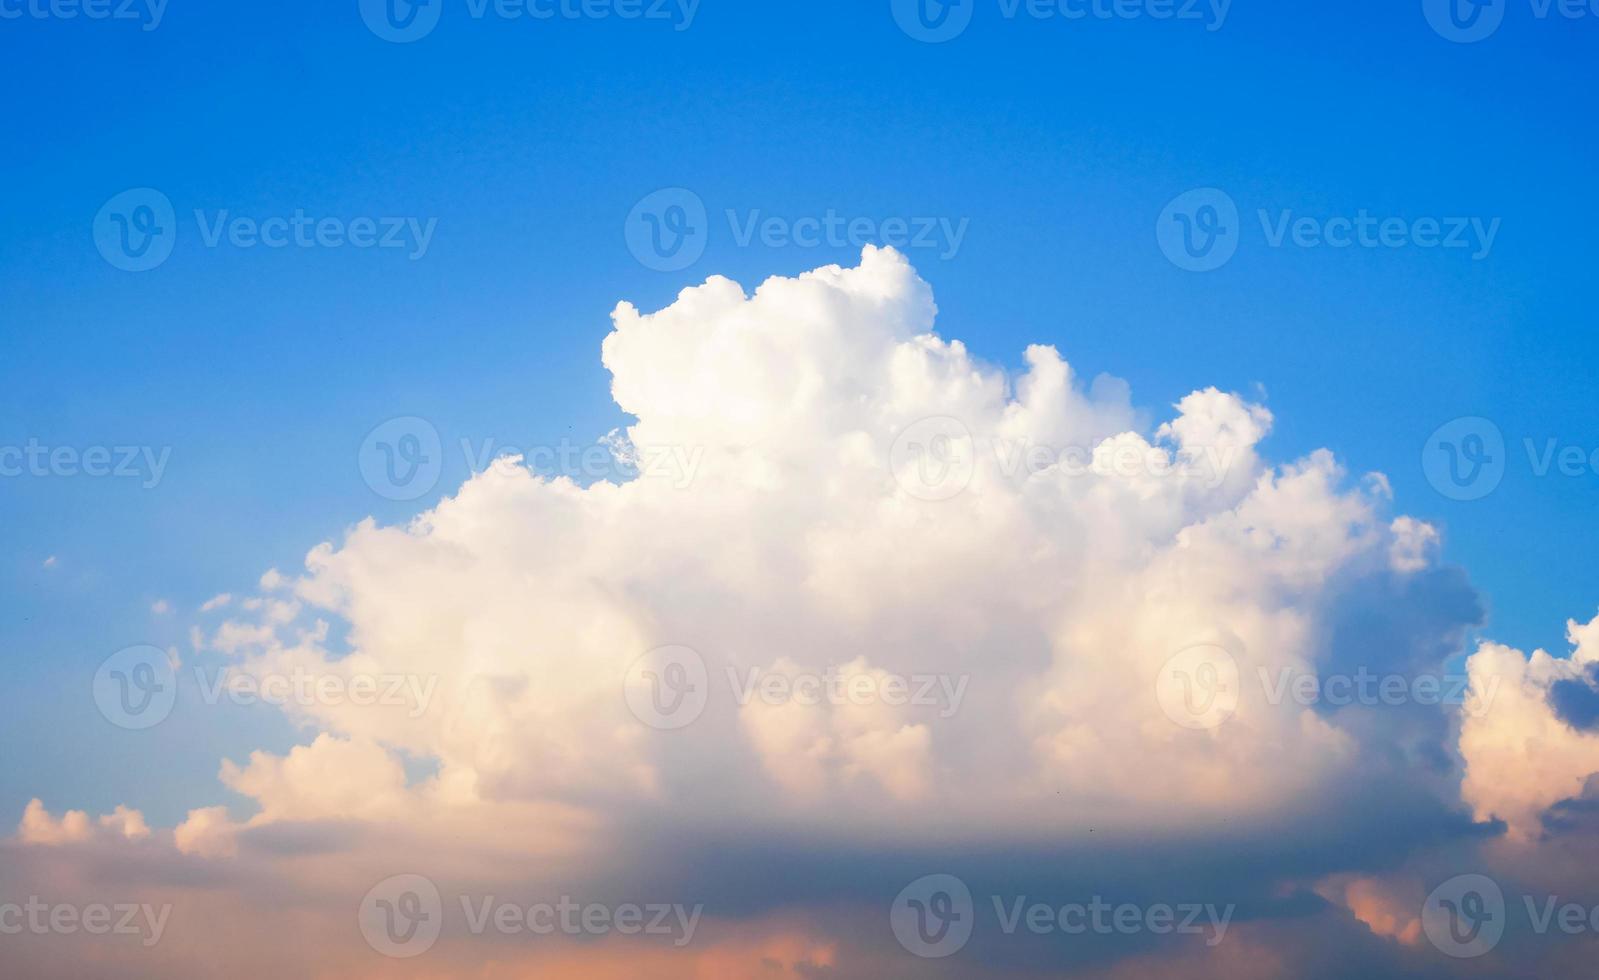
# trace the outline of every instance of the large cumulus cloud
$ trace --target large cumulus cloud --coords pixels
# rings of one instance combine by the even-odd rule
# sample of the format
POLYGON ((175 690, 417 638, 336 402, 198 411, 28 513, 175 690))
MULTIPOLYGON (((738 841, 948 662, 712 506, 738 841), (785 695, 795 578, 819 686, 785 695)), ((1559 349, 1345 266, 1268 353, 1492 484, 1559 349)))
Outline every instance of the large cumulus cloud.
MULTIPOLYGON (((1054 346, 1028 347, 1019 373, 992 366, 935 330, 932 291, 897 252, 868 248, 857 265, 768 280, 753 292, 715 277, 654 314, 621 304, 602 350, 617 405, 637 420, 610 441, 636 478, 586 484, 500 459, 404 527, 363 521, 226 620, 207 620, 202 645, 242 674, 428 678, 428 703, 288 705, 308 736, 296 750, 224 762, 221 781, 256 804, 248 813, 200 800, 187 822, 140 847, 169 847, 188 866, 225 866, 249 888, 295 889, 305 903, 352 909, 365 883, 417 869, 458 888, 542 895, 552 883, 615 897, 646 891, 708 905, 710 947, 693 951, 589 949, 590 967, 647 955, 659 976, 718 955, 809 975, 929 975, 936 965, 909 959, 886 930, 886 906, 906 879, 951 870, 995 893, 1237 903, 1242 923, 1224 949, 1108 937, 1073 944, 976 942, 965 956, 997 972, 1304 976, 1311 961, 1416 975, 1435 969, 1404 912, 1425 877, 1505 830, 1525 838, 1598 767, 1593 740, 1551 712, 1550 687, 1581 681, 1599 646, 1586 639, 1567 666, 1487 646, 1470 661, 1474 692, 1508 677, 1501 705, 1335 704, 1281 696, 1281 679, 1362 673, 1444 676, 1482 610, 1460 572, 1437 566, 1438 530, 1395 511, 1383 477, 1350 472, 1327 450, 1274 464, 1261 451, 1273 421, 1266 407, 1209 387, 1182 398, 1168 418, 1148 421, 1116 378, 1083 379, 1054 346), (698 666, 703 708, 683 725, 650 725, 628 695, 662 647, 698 666), (827 677, 865 697, 738 698, 741 681, 827 677), (1227 700, 1223 715, 1174 715, 1173 675, 1227 700), (1526 737, 1532 729, 1559 753, 1525 772, 1526 737), (926 678, 929 699, 882 696, 926 678)), ((84 814, 58 825, 41 808, 12 846, 113 846, 103 831, 143 825, 124 813, 97 830, 84 814)), ((444 942, 439 957, 471 966, 569 955, 444 942)), ((376 955, 332 934, 319 939, 341 963, 376 955)))

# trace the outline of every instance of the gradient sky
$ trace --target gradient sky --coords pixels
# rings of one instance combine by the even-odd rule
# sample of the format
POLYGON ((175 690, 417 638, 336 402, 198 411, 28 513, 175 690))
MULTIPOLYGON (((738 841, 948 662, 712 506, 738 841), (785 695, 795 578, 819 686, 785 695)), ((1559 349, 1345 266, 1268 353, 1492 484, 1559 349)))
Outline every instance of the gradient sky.
POLYGON ((79 477, 0 477, 0 661, 8 672, 0 741, 28 747, 0 769, 0 823, 15 822, 35 795, 101 811, 124 802, 165 826, 216 788, 217 759, 297 744, 297 732, 267 708, 176 716, 137 744, 100 718, 84 692, 96 664, 131 643, 185 646, 189 613, 217 592, 249 592, 267 567, 298 571, 306 551, 368 515, 399 522, 456 489, 469 471, 459 440, 587 444, 628 421, 611 400, 598 349, 619 300, 653 311, 713 273, 745 284, 860 257, 858 247, 739 244, 723 212, 968 221, 959 249, 905 249, 938 298, 940 328, 987 362, 1017 370, 1027 343, 1054 343, 1085 378, 1105 371, 1129 381, 1136 405, 1157 421, 1188 391, 1211 384, 1266 403, 1278 420, 1265 448, 1276 460, 1330 447, 1353 474, 1386 473, 1401 509, 1442 529, 1445 561, 1463 565, 1489 608, 1483 636, 1524 649, 1565 650, 1562 623, 1595 614, 1598 475, 1535 475, 1521 441, 1599 449, 1591 279, 1596 191, 1592 71, 1599 16, 1569 21, 1509 0, 1502 28, 1478 44, 1453 43, 1432 30, 1418 2, 1334 4, 1233 3, 1223 23, 1003 18, 998 0, 978 0, 970 28, 944 44, 907 37, 884 2, 700 3, 691 22, 473 19, 453 1, 426 39, 399 45, 373 36, 354 2, 247 5, 170 2, 157 29, 80 19, 0 19, 0 173, 8 200, 0 230, 0 445, 171 447, 161 483, 79 477), (421 259, 390 250, 204 247, 193 210, 243 215, 404 216, 438 223, 421 259), (1267 247, 1255 212, 1474 219, 1501 223, 1485 258, 1461 250, 1267 247), (447 447, 444 479, 421 501, 386 501, 362 482, 356 450, 377 423, 408 414, 431 420, 447 447), (1224 189, 1244 212, 1238 255, 1214 272, 1182 271, 1161 253, 1154 226, 1168 200, 1201 186, 1224 189), (1447 500, 1423 474, 1421 450, 1434 429, 1462 415, 1491 418, 1510 447, 1504 483, 1481 501, 1447 500), (149 273, 115 269, 97 253, 91 225, 108 198, 135 187, 156 187, 175 203, 180 233, 172 258, 149 273), (629 253, 623 222, 640 198, 672 186, 692 189, 710 210, 707 250, 687 270, 655 272, 629 253))

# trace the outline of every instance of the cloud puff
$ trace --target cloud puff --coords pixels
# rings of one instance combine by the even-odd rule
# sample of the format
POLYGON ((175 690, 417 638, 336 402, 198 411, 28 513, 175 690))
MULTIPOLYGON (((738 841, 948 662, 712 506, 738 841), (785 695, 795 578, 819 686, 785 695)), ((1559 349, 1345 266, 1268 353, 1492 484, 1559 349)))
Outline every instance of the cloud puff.
POLYGON ((1561 801, 1580 796, 1589 776, 1599 772, 1599 733, 1575 726, 1560 715, 1557 694, 1566 685, 1586 690, 1594 666, 1599 663, 1599 617, 1584 625, 1569 620, 1566 633, 1573 648, 1568 658, 1557 658, 1540 649, 1529 656, 1499 644, 1485 643, 1471 658, 1468 666, 1474 688, 1486 693, 1490 686, 1498 685, 1492 711, 1464 720, 1459 746, 1466 766, 1462 794, 1481 817, 1506 820, 1513 834, 1523 838, 1541 833, 1543 813, 1561 801))

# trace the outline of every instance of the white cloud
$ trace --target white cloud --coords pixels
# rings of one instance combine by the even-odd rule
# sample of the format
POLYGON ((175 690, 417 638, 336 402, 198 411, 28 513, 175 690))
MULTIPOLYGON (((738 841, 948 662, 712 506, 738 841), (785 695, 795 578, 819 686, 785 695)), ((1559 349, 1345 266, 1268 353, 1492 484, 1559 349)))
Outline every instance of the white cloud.
MULTIPOLYGON (((662 447, 694 452, 694 479, 574 485, 501 460, 405 528, 360 523, 342 543, 317 546, 297 581, 268 572, 262 586, 296 599, 246 599, 210 644, 250 668, 439 677, 439 710, 421 714, 329 703, 292 708, 301 721, 347 739, 439 760, 441 780, 489 801, 601 795, 615 805, 672 798, 693 809, 709 778, 753 813, 895 828, 926 821, 1042 833, 1110 818, 1186 833, 1196 821, 1270 812, 1347 777, 1358 753, 1353 735, 1305 706, 1247 699, 1223 730, 1198 734, 1171 723, 1153 693, 1163 663, 1185 645, 1218 639, 1238 651, 1242 669, 1314 669, 1331 580, 1382 572, 1398 553, 1408 563, 1423 525, 1389 520, 1377 489, 1345 486, 1345 473, 1326 451, 1274 468, 1256 452, 1272 423, 1269 411, 1212 387, 1184 397, 1170 420, 1143 436, 1125 384, 1103 377, 1086 386, 1054 347, 1030 346, 1014 378, 932 333, 932 293, 897 253, 867 248, 860 265, 768 280, 752 295, 717 277, 650 315, 622 303, 602 350, 618 405, 638 417, 625 439, 640 457, 662 447), (727 670, 824 671, 845 665, 871 672, 971 677, 972 694, 960 712, 732 704, 727 670), (628 666, 647 649, 679 642, 701 652, 716 695, 704 718, 670 741, 628 715, 620 694, 628 666), (971 437, 968 485, 948 499, 931 500, 897 479, 891 457, 928 417, 954 418, 971 437), (326 629, 292 626, 305 609, 347 621, 352 654, 325 649, 326 629), (1132 469, 1081 472, 1059 449, 1122 451, 1132 469), (1222 464, 1202 471, 1172 465, 1208 455, 1222 464), (1016 451, 1050 450, 1017 468, 1016 451)), ((349 809, 296 782, 332 776, 257 759, 246 772, 275 772, 265 798, 295 797, 301 818, 349 809)), ((392 780, 374 800, 405 792, 392 780)))
POLYGON ((1502 645, 1485 642, 1467 663, 1475 695, 1484 698, 1489 709, 1466 716, 1458 743, 1466 765, 1462 794, 1480 819, 1505 819, 1514 838, 1534 838, 1541 830, 1541 816, 1552 804, 1581 795, 1586 777, 1599 771, 1599 732, 1579 730, 1558 717, 1550 702, 1550 690, 1561 681, 1584 683, 1599 659, 1599 620, 1598 616, 1584 626, 1570 620, 1566 633, 1574 649, 1568 657, 1557 658, 1540 649, 1529 655, 1502 645))

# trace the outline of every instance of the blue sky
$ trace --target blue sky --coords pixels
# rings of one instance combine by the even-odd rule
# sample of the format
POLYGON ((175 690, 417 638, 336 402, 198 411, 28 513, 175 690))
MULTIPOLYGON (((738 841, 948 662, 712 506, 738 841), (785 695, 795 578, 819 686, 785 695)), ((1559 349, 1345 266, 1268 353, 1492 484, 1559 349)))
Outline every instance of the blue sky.
POLYGON ((464 438, 522 445, 591 440, 627 420, 612 404, 598 349, 618 300, 657 309, 685 285, 719 273, 745 284, 857 257, 858 247, 740 244, 724 212, 966 221, 959 248, 906 250, 939 299, 941 329, 992 362, 1016 368, 1026 343, 1053 342, 1082 375, 1117 374, 1156 421, 1185 393, 1208 384, 1265 399, 1278 421, 1267 447, 1278 460, 1329 446, 1355 475, 1378 469, 1391 478, 1398 510, 1435 522, 1491 608, 1487 634, 1520 647, 1563 648, 1561 623, 1595 612, 1595 474, 1536 476, 1521 443, 1599 448, 1591 294, 1594 141, 1590 73, 1599 17, 1568 21, 1511 2, 1496 35, 1469 46, 1440 38, 1416 3, 1234 4, 1217 31, 1201 22, 1003 17, 999 2, 978 2, 969 28, 942 45, 907 37, 884 3, 700 4, 685 30, 666 20, 471 18, 465 2, 446 2, 437 29, 409 45, 374 37, 353 2, 256 7, 172 1, 159 25, 32 17, 0 22, 7 212, 0 235, 0 445, 172 447, 162 481, 28 476, 0 479, 0 654, 10 679, 0 738, 35 749, 0 772, 0 819, 39 794, 102 810, 124 800, 169 823, 216 774, 216 758, 297 741, 276 713, 241 709, 223 725, 182 714, 138 745, 98 717, 83 691, 97 663, 130 643, 185 644, 186 615, 216 592, 248 590, 267 567, 297 568, 306 551, 367 515, 400 521, 462 481, 468 465, 452 448, 438 489, 418 503, 384 500, 363 483, 356 456, 366 432, 395 415, 429 418, 450 449, 464 438), (436 219, 425 256, 383 249, 206 247, 191 214, 436 219), (1491 250, 1270 247, 1257 210, 1307 215, 1499 220, 1491 250), (1420 459, 1430 432, 1461 415, 1491 418, 1509 447, 1504 483, 1480 501, 1451 501, 1428 484, 1420 459), (1224 189, 1242 213, 1237 256, 1211 273, 1180 270, 1158 248, 1155 220, 1175 196, 1202 186, 1224 189), (709 209, 705 254, 684 271, 655 272, 629 254, 623 222, 641 197, 672 186, 691 189, 709 209), (172 257, 148 273, 114 269, 96 249, 92 225, 108 198, 144 186, 171 199, 180 231, 172 257))

